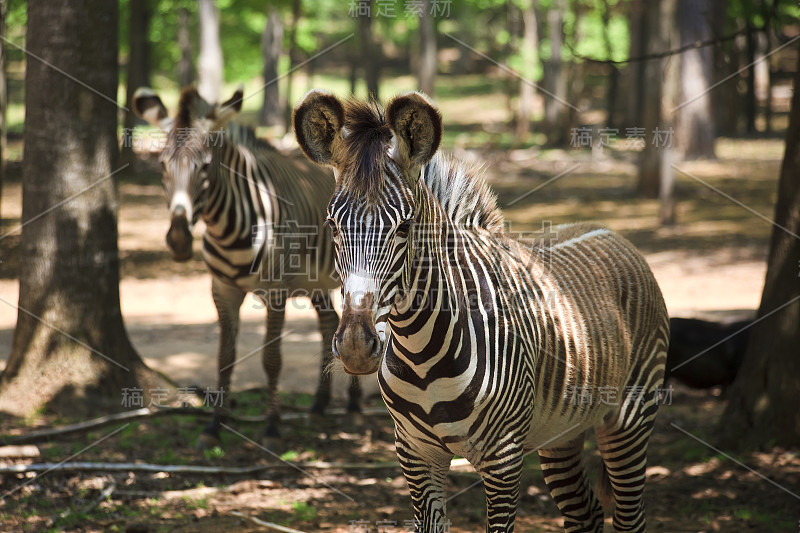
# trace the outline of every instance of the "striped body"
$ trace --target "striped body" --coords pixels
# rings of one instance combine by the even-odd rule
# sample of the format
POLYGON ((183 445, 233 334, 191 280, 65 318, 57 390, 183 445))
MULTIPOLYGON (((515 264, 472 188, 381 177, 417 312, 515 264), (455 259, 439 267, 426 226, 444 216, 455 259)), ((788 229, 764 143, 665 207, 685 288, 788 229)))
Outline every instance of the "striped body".
POLYGON ((664 301, 648 265, 628 241, 598 223, 557 226, 547 242, 530 245, 507 236, 494 197, 476 170, 436 153, 442 125, 434 108, 419 94, 399 96, 383 111, 352 100, 339 109, 332 96, 311 92, 294 114, 299 143, 312 159, 332 165, 337 175, 337 186, 328 207, 329 224, 334 228, 337 267, 342 278, 345 306, 333 346, 346 371, 359 374, 377 370, 382 395, 395 422, 397 452, 410 489, 419 531, 441 531, 445 526, 445 484, 452 455, 465 456, 482 476, 487 494, 487 531, 513 531, 524 454, 538 449, 546 483, 564 517, 566 531, 603 531, 603 511, 587 483, 582 464, 582 445, 586 430, 593 427, 615 498, 614 527, 621 532, 645 530, 642 499, 646 444, 656 413, 667 348, 668 322, 664 301), (324 131, 340 129, 341 139, 334 138, 329 152, 322 134, 315 137, 319 116, 343 118, 324 131))

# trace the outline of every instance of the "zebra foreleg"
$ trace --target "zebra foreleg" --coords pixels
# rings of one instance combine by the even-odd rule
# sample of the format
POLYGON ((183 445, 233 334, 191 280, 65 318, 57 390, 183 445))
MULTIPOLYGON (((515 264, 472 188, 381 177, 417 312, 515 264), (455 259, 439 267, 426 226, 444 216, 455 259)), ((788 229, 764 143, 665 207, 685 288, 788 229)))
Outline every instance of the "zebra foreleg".
POLYGON ((414 510, 415 532, 420 533, 437 533, 449 531, 449 523, 446 518, 445 508, 446 480, 452 454, 448 454, 440 450, 435 450, 433 454, 436 458, 432 460, 423 458, 417 451, 397 440, 397 455, 405 478, 408 484, 414 510))
POLYGON ((267 389, 268 407, 266 419, 266 428, 263 440, 264 446, 271 449, 279 449, 281 444, 279 439, 280 411, 280 401, 278 393, 278 383, 282 365, 281 348, 281 334, 284 326, 286 297, 282 294, 274 295, 265 302, 267 306, 266 331, 265 342, 262 355, 262 362, 267 378, 267 389))
POLYGON ((593 492, 588 482, 583 462, 583 436, 566 445, 539 450, 541 468, 545 482, 552 497, 564 518, 564 528, 567 533, 602 533, 604 516, 602 507, 593 492))
POLYGON ((333 359, 332 352, 332 341, 339 322, 339 317, 332 304, 329 294, 322 296, 316 296, 312 298, 312 303, 318 315, 318 324, 320 333, 322 337, 321 362, 319 381, 314 403, 310 410, 312 417, 322 417, 329 403, 331 395, 331 364, 333 359))
POLYGON ((521 447, 514 451, 504 450, 497 460, 487 457, 479 472, 482 478, 487 501, 487 532, 496 533, 502 533, 513 532, 517 506, 519 501, 521 476, 523 468, 523 453, 521 447))
MULTIPOLYGON (((237 288, 212 279, 212 296, 217 310, 220 335, 218 357, 218 389, 213 397, 214 413, 212 420, 203 430, 196 445, 200 449, 208 449, 221 444, 220 433, 220 425, 230 411, 229 398, 231 377, 236 358, 236 343, 240 324, 239 311, 245 293, 237 288)), ((207 401, 212 397, 207 395, 207 401)))

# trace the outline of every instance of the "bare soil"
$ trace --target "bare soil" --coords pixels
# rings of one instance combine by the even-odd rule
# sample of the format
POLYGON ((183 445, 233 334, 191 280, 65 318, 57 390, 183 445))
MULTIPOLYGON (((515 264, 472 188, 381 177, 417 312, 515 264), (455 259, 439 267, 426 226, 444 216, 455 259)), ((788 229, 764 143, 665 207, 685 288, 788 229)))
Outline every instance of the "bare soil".
MULTIPOLYGON (((177 415, 116 424, 38 444, 39 458, 0 458, 0 465, 68 461, 95 461, 234 466, 267 465, 271 468, 252 475, 205 475, 127 472, 61 473, 0 476, 0 531, 264 531, 264 527, 234 514, 239 513, 306 532, 404 531, 411 514, 409 493, 395 461, 391 419, 378 413, 357 424, 340 414, 314 421, 300 415, 284 422, 282 458, 297 467, 290 467, 257 445, 262 424, 234 421, 223 435, 223 449, 204 453, 194 450, 195 439, 208 417, 177 415), (95 505, 102 490, 114 488, 110 495, 95 505)), ((770 224, 694 179, 698 177, 770 219, 772 215, 782 144, 776 140, 719 141, 720 160, 684 164, 678 176, 678 224, 665 228, 657 224, 657 202, 633 198, 635 171, 630 153, 600 154, 528 150, 460 154, 488 161, 489 176, 513 230, 529 235, 544 225, 598 219, 624 234, 643 250, 659 281, 672 316, 703 316, 725 320, 751 315, 758 305, 763 281, 770 224), (534 193, 530 192, 576 162, 579 168, 534 193)), ((650 448, 646 500, 651 531, 799 531, 800 460, 796 452, 776 449, 733 456, 714 446, 714 424, 725 406, 719 391, 693 391, 676 385, 670 404, 662 407, 650 448)), ((159 179, 145 160, 141 172, 123 177, 120 183, 121 302, 130 337, 144 360, 183 387, 215 388, 217 331, 209 277, 198 255, 187 264, 171 263, 163 243, 168 221, 159 179)), ((281 387, 285 413, 306 413, 318 380, 320 340, 314 314, 306 300, 289 305, 281 387)), ((0 369, 10 352, 16 315, 19 229, 21 185, 13 179, 3 190, 0 253, 0 369)), ((264 385, 259 348, 263 342, 264 309, 249 296, 242 309, 243 322, 233 383, 236 414, 254 416, 263 411, 264 385)), ((524 478, 517 531, 560 531, 560 517, 543 483, 535 453, 530 456, 524 478)), ((470 466, 457 466, 449 481, 451 532, 482 531, 485 514, 483 492, 470 466)), ((0 433, 6 437, 72 422, 44 413, 32 420, 0 419, 0 433)), ((367 407, 382 407, 374 378, 363 378, 367 407)), ((346 376, 336 376, 334 406, 344 407, 346 376)), ((589 465, 598 463, 592 443, 588 443, 589 465)))

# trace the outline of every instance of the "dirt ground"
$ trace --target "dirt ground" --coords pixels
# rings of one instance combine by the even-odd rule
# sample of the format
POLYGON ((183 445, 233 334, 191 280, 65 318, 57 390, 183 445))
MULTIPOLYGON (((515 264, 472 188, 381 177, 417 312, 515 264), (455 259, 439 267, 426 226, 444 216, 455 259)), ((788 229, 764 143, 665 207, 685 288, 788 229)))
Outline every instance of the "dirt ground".
MULTIPOLYGON (((132 472, 94 472, 3 475, 0 484, 0 531, 263 531, 266 527, 234 513, 308 532, 403 531, 412 517, 407 488, 395 460, 391 420, 382 414, 375 377, 362 379, 367 405, 374 412, 359 425, 339 414, 311 421, 304 416, 317 382, 320 348, 314 313, 306 301, 297 300, 288 306, 282 384, 285 419, 281 461, 257 445, 261 424, 239 418, 223 436, 223 448, 201 453, 192 447, 206 417, 181 414, 119 423, 38 443, 39 458, 0 458, 1 464, 71 461, 133 462, 177 465, 264 466, 258 473, 205 475, 132 472), (114 435, 85 451, 81 450, 115 431, 114 435)), ((460 154, 489 161, 489 177, 513 230, 530 234, 545 225, 581 220, 601 220, 625 235, 643 250, 660 284, 672 316, 700 316, 726 320, 751 315, 759 304, 770 224, 700 183, 701 179, 769 218, 772 213, 781 154, 780 140, 720 140, 720 160, 685 164, 678 176, 678 224, 665 228, 657 225, 657 202, 633 199, 635 172, 631 153, 598 154, 532 150, 460 154), (579 169, 531 194, 537 188, 575 162, 579 169)), ((731 457, 711 445, 714 424, 724 406, 718 391, 692 391, 676 385, 670 404, 662 408, 650 449, 647 500, 651 531, 799 531, 800 458, 793 452, 777 449, 731 457)), ((144 171, 120 179, 120 249, 122 257, 121 305, 130 337, 147 364, 167 374, 181 386, 215 387, 217 330, 208 277, 195 246, 195 260, 185 264, 171 263, 163 243, 168 221, 159 179, 144 162, 144 171)), ((2 214, 0 254, 0 369, 10 351, 16 317, 19 225, 21 188, 18 180, 3 185, 2 214)), ((238 362, 232 379, 237 415, 255 417, 263 408, 264 380, 260 359, 264 312, 257 300, 248 296, 243 307, 238 362)), ((470 466, 456 465, 449 480, 451 532, 481 531, 485 514, 483 493, 470 466)), ((560 517, 546 490, 533 453, 523 483, 517 531, 560 531, 560 517)), ((10 436, 69 422, 45 414, 35 420, 4 422, 2 434, 10 436)), ((345 376, 336 376, 334 406, 344 406, 345 376)), ((591 463, 598 462, 592 444, 587 444, 591 463)))

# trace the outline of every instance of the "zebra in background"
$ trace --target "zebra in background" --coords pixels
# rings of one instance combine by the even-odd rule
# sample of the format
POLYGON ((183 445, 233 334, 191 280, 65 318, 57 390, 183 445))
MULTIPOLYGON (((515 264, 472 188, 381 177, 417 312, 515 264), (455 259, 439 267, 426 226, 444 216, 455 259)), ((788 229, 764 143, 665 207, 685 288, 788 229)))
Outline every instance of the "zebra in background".
POLYGON ((513 531, 524 455, 538 449, 544 480, 562 514, 566 531, 602 531, 604 514, 587 481, 582 462, 584 434, 593 427, 615 503, 613 525, 617 531, 645 531, 643 496, 647 443, 656 415, 668 340, 668 318, 661 292, 646 262, 628 241, 598 223, 562 226, 551 244, 531 249, 506 235, 496 200, 477 170, 437 153, 442 133, 441 114, 422 94, 410 93, 394 98, 383 111, 377 104, 351 100, 343 102, 325 92, 311 91, 294 111, 294 130, 301 147, 311 160, 333 168, 337 186, 328 206, 328 222, 334 233, 336 264, 343 283, 344 306, 332 349, 347 373, 359 376, 377 372, 381 392, 395 423, 397 453, 411 492, 418 532, 445 531, 445 487, 448 468, 455 453, 467 459, 482 477, 487 499, 487 532, 513 531), (573 401, 568 391, 593 389, 617 393, 616 401, 573 401))
MULTIPOLYGON (((218 387, 223 399, 215 408, 215 415, 200 437, 198 445, 202 448, 218 445, 220 424, 229 410, 226 401, 236 357, 236 344, 239 328, 239 310, 246 294, 253 291, 267 307, 266 336, 262 357, 268 385, 266 443, 278 447, 279 421, 278 381, 282 363, 280 346, 287 298, 298 295, 309 296, 318 315, 323 348, 320 378, 312 414, 322 415, 330 398, 330 375, 326 370, 331 360, 331 340, 340 319, 331 302, 329 291, 340 285, 334 269, 330 231, 323 227, 326 202, 333 189, 331 175, 299 156, 294 158, 283 155, 267 142, 256 138, 251 128, 228 122, 241 110, 243 91, 239 89, 231 99, 220 105, 208 105, 193 86, 182 90, 176 117, 170 119, 160 98, 151 89, 141 88, 136 92, 133 107, 138 115, 166 132, 166 142, 159 158, 172 222, 165 239, 175 261, 186 261, 192 257, 192 227, 201 217, 206 224, 201 254, 212 277, 212 297, 217 310, 220 333, 218 360, 218 387)), ((358 379, 353 377, 350 385, 348 412, 359 413, 360 389, 358 379)))

